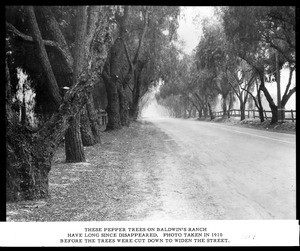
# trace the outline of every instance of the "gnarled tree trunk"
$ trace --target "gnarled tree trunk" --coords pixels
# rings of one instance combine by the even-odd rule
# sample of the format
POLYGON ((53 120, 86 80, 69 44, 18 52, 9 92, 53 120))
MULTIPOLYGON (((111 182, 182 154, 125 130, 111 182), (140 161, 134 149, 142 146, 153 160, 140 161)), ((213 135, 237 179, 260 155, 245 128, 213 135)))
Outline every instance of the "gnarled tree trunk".
POLYGON ((120 111, 119 99, 117 85, 116 81, 111 80, 113 79, 103 77, 106 88, 108 104, 106 110, 106 111, 108 115, 108 122, 106 128, 106 130, 112 130, 119 129, 121 128, 120 111))
MULTIPOLYGON (((6 187, 7 201, 12 201, 32 199, 40 199, 48 196, 48 176, 51 166, 51 161, 58 145, 68 128, 70 119, 77 115, 85 104, 88 96, 91 92, 94 84, 92 80, 99 72, 101 73, 107 56, 107 52, 110 46, 110 39, 106 40, 102 38, 111 37, 110 30, 105 29, 108 25, 107 18, 110 14, 109 7, 98 6, 96 13, 102 11, 101 15, 97 16, 98 25, 90 36, 89 43, 85 44, 88 50, 90 62, 85 61, 84 69, 80 75, 77 82, 66 94, 56 113, 54 113, 48 121, 39 130, 34 132, 21 125, 16 117, 16 115, 11 106, 11 95, 6 91, 6 146, 7 151, 6 174, 6 187)), ((10 86, 9 72, 7 74, 6 84, 10 86)))
POLYGON ((271 109, 272 116, 271 120, 271 124, 278 122, 278 114, 277 107, 274 102, 272 97, 271 96, 269 92, 265 86, 265 82, 263 69, 259 74, 260 82, 261 80, 260 86, 261 92, 262 90, 268 102, 271 109))
POLYGON ((119 109, 120 115, 121 125, 124 126, 129 126, 130 122, 129 115, 128 102, 126 97, 124 88, 122 84, 123 83, 120 83, 118 89, 119 102, 120 106, 120 111, 119 109))
POLYGON ((100 130, 101 123, 98 119, 97 113, 94 107, 93 99, 93 95, 90 95, 90 96, 84 108, 81 112, 80 123, 81 136, 82 140, 84 146, 90 146, 99 143, 101 143, 101 139, 100 130))
MULTIPOLYGON (((85 44, 85 39, 87 24, 87 6, 77 6, 76 28, 75 45, 74 54, 73 77, 73 84, 74 86, 77 82, 80 74, 82 70, 85 56, 85 52, 84 48, 85 44)), ((65 146, 66 162, 84 162, 85 158, 83 145, 81 137, 80 124, 80 115, 78 115, 73 117, 70 121, 70 125, 66 132, 65 139, 65 146)))
POLYGON ((87 109, 86 105, 85 105, 81 112, 80 117, 80 128, 81 138, 83 146, 91 146, 95 144, 96 143, 91 129, 90 121, 88 116, 87 109))

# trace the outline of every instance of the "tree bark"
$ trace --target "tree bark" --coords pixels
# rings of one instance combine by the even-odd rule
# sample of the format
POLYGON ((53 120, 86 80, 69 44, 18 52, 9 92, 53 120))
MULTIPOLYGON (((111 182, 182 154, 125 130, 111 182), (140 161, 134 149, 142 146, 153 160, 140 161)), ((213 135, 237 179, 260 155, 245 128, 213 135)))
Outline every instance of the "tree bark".
POLYGON ((208 112, 207 105, 204 105, 203 110, 203 114, 204 118, 207 118, 208 114, 208 112))
MULTIPOLYGON (((73 86, 78 82, 79 75, 83 68, 83 62, 85 58, 85 52, 84 48, 85 44, 85 39, 87 24, 87 6, 77 6, 76 25, 75 47, 74 54, 73 77, 73 86)), ((80 115, 78 115, 73 117, 70 121, 70 125, 66 132, 65 139, 65 146, 66 162, 85 162, 84 150, 82 141, 81 137, 80 124, 80 115)))
POLYGON ((281 102, 282 108, 285 108, 286 103, 287 103, 290 98, 296 91, 296 85, 294 88, 290 89, 291 83, 293 82, 291 82, 294 70, 295 70, 295 67, 289 67, 290 71, 289 76, 288 83, 287 85, 281 102))
POLYGON ((120 110, 119 99, 116 80, 115 82, 109 77, 103 77, 104 82, 106 87, 107 96, 108 104, 106 110, 106 111, 108 115, 108 122, 106 128, 106 130, 111 130, 120 129, 121 127, 120 110))
POLYGON ((80 130, 81 138, 83 146, 91 146, 95 144, 96 143, 92 132, 89 117, 87 111, 87 106, 85 105, 81 112, 80 117, 80 130))
MULTIPOLYGON (((50 7, 43 6, 39 8, 42 12, 44 16, 47 23, 47 27, 51 34, 52 39, 57 42, 63 53, 62 53, 65 65, 64 67, 66 76, 73 76, 73 65, 74 61, 68 45, 60 29, 58 24, 51 11, 50 7)), ((98 119, 95 118, 95 113, 93 106, 87 104, 83 109, 82 114, 83 118, 80 119, 80 129, 83 146, 88 146, 93 145, 100 142, 100 137, 99 128, 96 127, 94 121, 98 119)), ((92 25, 95 14, 94 9, 90 9, 89 15, 89 27, 83 27, 83 29, 88 29, 87 34, 91 33, 92 25)), ((81 55, 76 56, 77 53, 81 53, 84 51, 82 48, 79 50, 75 50, 74 57, 84 58, 84 55, 80 54, 81 55)), ((77 29, 77 37, 83 36, 79 34, 80 29, 77 29)), ((77 25, 85 25, 82 22, 77 25)))
POLYGON ((125 93, 125 91, 124 87, 121 82, 118 87, 118 93, 120 108, 120 115, 121 125, 124 126, 129 126, 130 124, 129 114, 128 103, 125 93))
MULTIPOLYGON (((12 201, 28 199, 41 199, 48 196, 48 176, 51 166, 51 161, 59 143, 64 135, 68 127, 69 121, 73 117, 77 115, 85 104, 87 99, 87 94, 91 93, 94 83, 91 79, 94 79, 97 74, 102 72, 103 66, 107 56, 107 52, 110 46, 110 39, 106 40, 101 39, 105 37, 111 38, 111 33, 106 28, 108 24, 107 17, 111 13, 109 7, 103 7, 99 6, 97 12, 102 14, 98 16, 99 24, 95 29, 91 37, 90 43, 87 46, 90 61, 85 64, 84 71, 79 75, 78 83, 71 88, 65 95, 62 103, 58 109, 44 125, 38 131, 33 132, 24 127, 20 124, 16 115, 11 106, 10 98, 6 96, 6 148, 7 152, 6 173, 6 189, 7 201, 12 201)), ((9 76, 7 76, 6 84, 10 86, 9 76)))
POLYGON ((209 112, 211 120, 213 120, 215 117, 213 114, 211 106, 209 102, 207 102, 209 112))
POLYGON ((80 125, 81 135, 82 141, 84 146, 90 146, 99 143, 101 143, 101 138, 100 129, 101 123, 98 119, 97 113, 94 107, 93 99, 93 95, 91 94, 87 101, 87 102, 84 108, 82 109, 81 114, 80 122, 81 126, 80 125))
POLYGON ((201 107, 198 111, 198 115, 199 119, 201 119, 203 115, 202 113, 203 109, 201 107))
POLYGON ((242 98, 243 97, 239 97, 240 105, 241 114, 240 115, 240 121, 246 120, 245 119, 245 104, 242 98))
POLYGON ((28 15, 29 22, 31 26, 33 40, 37 45, 37 49, 38 55, 41 61, 41 63, 45 73, 45 77, 47 78, 49 84, 46 87, 48 90, 57 108, 60 105, 61 101, 61 97, 60 95, 58 86, 53 72, 48 57, 41 35, 36 19, 34 11, 33 6, 26 6, 26 10, 28 15))
POLYGON ((227 116, 227 104, 226 103, 227 95, 223 95, 222 98, 222 103, 223 117, 227 116))
POLYGON ((265 83, 264 72, 262 71, 259 72, 260 84, 260 88, 263 92, 268 102, 271 109, 272 114, 271 123, 272 124, 278 122, 278 112, 277 107, 274 102, 269 92, 265 86, 265 83))
POLYGON ((86 105, 87 112, 90 123, 91 130, 94 138, 94 142, 97 143, 101 143, 101 131, 100 133, 101 122, 99 121, 97 112, 95 109, 93 98, 93 96, 94 95, 90 94, 90 98, 88 98, 86 105))
POLYGON ((85 158, 82 140, 81 141, 80 124, 80 114, 79 114, 71 118, 69 127, 66 132, 65 137, 65 144, 66 162, 69 163, 81 162, 85 162, 85 158))
POLYGON ((122 50, 123 45, 121 39, 122 38, 117 38, 111 49, 110 54, 109 60, 106 64, 105 69, 102 75, 106 89, 107 93, 107 97, 108 105, 106 110, 108 115, 108 122, 105 130, 113 130, 121 128, 120 107, 118 91, 118 86, 120 67, 120 58, 122 50))
POLYGON ((66 74, 72 75, 73 73, 73 65, 74 61, 68 45, 63 34, 60 29, 59 25, 53 15, 51 9, 47 6, 42 6, 37 8, 42 12, 45 22, 47 23, 47 27, 50 34, 54 41, 58 43, 62 57, 65 63, 66 70, 66 74))
POLYGON ((129 113, 130 117, 133 121, 136 121, 138 117, 139 109, 140 91, 142 82, 141 77, 142 71, 145 65, 145 62, 143 62, 138 65, 134 71, 134 86, 132 94, 132 100, 129 113))
POLYGON ((258 105, 259 115, 261 123, 265 121, 263 110, 262 101, 261 103, 261 98, 260 94, 261 90, 259 87, 258 91, 257 98, 258 105))
POLYGON ((108 115, 108 122, 105 130, 111 130, 120 129, 124 121, 122 123, 121 119, 123 115, 119 114, 123 111, 123 97, 118 96, 123 94, 120 91, 119 74, 120 76, 120 58, 124 44, 123 45, 124 38, 126 31, 129 6, 124 6, 124 12, 121 17, 117 12, 115 15, 115 19, 119 26, 118 36, 115 42, 111 48, 110 57, 109 57, 102 75, 105 84, 107 95, 107 99, 108 103, 106 111, 108 115), (121 98, 122 100, 118 100, 121 98))

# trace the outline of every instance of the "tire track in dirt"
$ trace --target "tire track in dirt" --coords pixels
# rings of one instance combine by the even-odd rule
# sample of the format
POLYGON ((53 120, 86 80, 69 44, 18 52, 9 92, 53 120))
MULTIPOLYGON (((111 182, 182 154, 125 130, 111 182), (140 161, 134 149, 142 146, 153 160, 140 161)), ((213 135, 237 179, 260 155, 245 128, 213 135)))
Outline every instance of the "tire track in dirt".
POLYGON ((130 164, 128 166, 131 170, 132 179, 130 187, 130 193, 133 198, 133 202, 132 207, 127 210, 128 220, 183 220, 216 219, 220 217, 221 213, 208 193, 204 191, 200 180, 194 176, 194 168, 200 167, 198 159, 193 156, 185 155, 183 150, 171 139, 166 134, 149 122, 143 122, 137 131, 139 135, 134 140, 142 142, 133 144, 140 145, 145 142, 143 147, 136 147, 131 153, 134 157, 129 160, 130 164))

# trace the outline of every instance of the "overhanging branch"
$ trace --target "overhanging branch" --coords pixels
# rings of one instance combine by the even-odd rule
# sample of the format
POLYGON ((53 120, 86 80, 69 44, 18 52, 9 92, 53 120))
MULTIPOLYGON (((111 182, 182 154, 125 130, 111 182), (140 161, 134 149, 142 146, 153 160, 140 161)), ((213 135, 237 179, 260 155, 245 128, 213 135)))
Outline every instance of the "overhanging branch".
MULTIPOLYGON (((32 37, 21 32, 11 24, 7 22, 6 23, 6 28, 8 32, 10 32, 19 38, 26 42, 34 43, 34 41, 32 37)), ((47 46, 55 48, 59 51, 64 58, 66 57, 65 52, 60 46, 59 43, 56 42, 51 40, 45 40, 43 39, 42 41, 45 47, 46 46, 47 46)))

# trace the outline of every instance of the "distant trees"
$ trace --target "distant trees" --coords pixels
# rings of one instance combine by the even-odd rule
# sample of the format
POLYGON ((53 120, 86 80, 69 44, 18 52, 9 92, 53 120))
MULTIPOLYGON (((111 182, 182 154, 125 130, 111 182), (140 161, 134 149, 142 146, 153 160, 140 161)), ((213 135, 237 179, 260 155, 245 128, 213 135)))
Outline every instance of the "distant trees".
MULTIPOLYGON (((291 86, 292 75, 295 70, 295 8, 291 6, 246 6, 244 7, 215 7, 217 18, 203 19, 201 24, 203 33, 193 56, 188 56, 192 62, 190 67, 183 72, 190 77, 184 79, 176 73, 175 67, 172 73, 174 78, 164 79, 165 84, 161 89, 161 95, 157 95, 158 98, 166 98, 174 94, 174 90, 177 90, 177 94, 186 97, 190 104, 197 108, 200 118, 202 114, 206 117, 208 111, 213 119, 211 105, 220 94, 222 102, 223 116, 230 115, 226 113, 232 106, 235 97, 239 100, 241 113, 241 120, 245 120, 245 106, 250 96, 259 111, 260 120, 264 122, 264 117, 261 97, 263 93, 272 111, 272 124, 284 118, 284 107, 289 99, 296 92, 296 87, 291 86), (280 92, 280 70, 284 67, 288 68, 290 73, 283 96, 280 92), (265 84, 273 75, 277 82, 277 105, 265 84), (178 83, 183 81, 182 88, 178 90, 178 83)), ((178 62, 182 60, 177 57, 178 62)))
POLYGON ((148 91, 151 86, 157 84, 159 77, 160 60, 164 46, 175 38, 174 33, 177 23, 177 17, 179 14, 179 7, 149 6, 120 6, 120 14, 115 14, 115 20, 117 27, 114 43, 110 51, 110 57, 108 57, 102 76, 108 92, 108 122, 107 129, 118 129, 125 125, 129 125, 130 120, 136 120, 139 112, 139 103, 144 94, 148 91), (166 36, 164 32, 168 33, 166 36))
POLYGON ((278 121, 278 108, 281 110, 291 96, 296 91, 295 87, 290 90, 290 81, 287 83, 286 90, 283 96, 280 95, 280 71, 284 65, 288 65, 292 74, 296 63, 295 58, 295 7, 291 6, 278 6, 264 7, 257 6, 253 7, 224 7, 222 10, 222 17, 225 34, 230 46, 230 50, 252 67, 256 73, 259 81, 259 91, 263 92, 268 102, 272 112, 271 124, 278 121), (278 86, 278 99, 276 105, 265 84, 265 80, 266 74, 275 75, 278 86))

